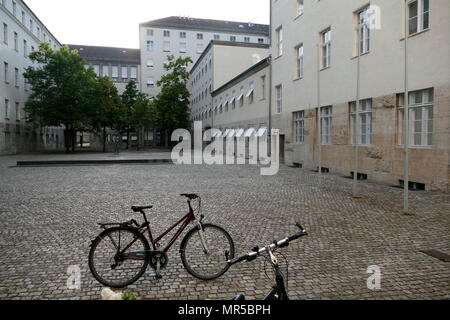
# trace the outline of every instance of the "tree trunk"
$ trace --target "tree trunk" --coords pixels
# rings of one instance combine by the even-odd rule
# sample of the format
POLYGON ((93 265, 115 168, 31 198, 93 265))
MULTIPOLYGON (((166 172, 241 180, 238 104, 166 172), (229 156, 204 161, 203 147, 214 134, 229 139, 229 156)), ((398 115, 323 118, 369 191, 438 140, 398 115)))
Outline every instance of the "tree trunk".
POLYGON ((127 131, 127 138, 126 149, 129 150, 130 142, 130 128, 128 128, 127 131))
POLYGON ((73 154, 75 152, 76 140, 76 130, 73 128, 72 127, 71 134, 71 140, 72 150, 73 154))
POLYGON ((106 153, 106 127, 103 127, 103 153, 106 153))
POLYGON ((70 153, 70 130, 68 126, 66 124, 66 128, 64 130, 64 140, 66 151, 66 153, 70 153))
POLYGON ((137 130, 137 151, 140 151, 140 136, 141 130, 139 127, 137 130))

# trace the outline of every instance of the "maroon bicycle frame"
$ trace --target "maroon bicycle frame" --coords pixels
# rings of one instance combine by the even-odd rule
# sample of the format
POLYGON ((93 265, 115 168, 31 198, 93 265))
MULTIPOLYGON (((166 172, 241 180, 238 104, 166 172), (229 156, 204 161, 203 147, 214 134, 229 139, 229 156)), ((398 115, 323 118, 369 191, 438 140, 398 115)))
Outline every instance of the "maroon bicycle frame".
MULTIPOLYGON (((158 238, 154 239, 151 231, 150 224, 147 219, 145 212, 142 210, 141 212, 144 217, 146 227, 139 233, 144 236, 145 232, 148 231, 149 236, 150 240, 153 250, 157 251, 157 244, 167 235, 178 226, 181 225, 181 226, 172 238, 163 251, 165 253, 167 253, 182 233, 190 223, 196 219, 194 212, 191 206, 190 201, 188 201, 189 208, 189 212, 181 219, 173 225, 162 234, 158 238)), ((136 238, 124 249, 120 253, 120 255, 124 254, 126 250, 127 250, 139 239, 136 238)), ((140 258, 135 258, 128 258, 134 260, 143 260, 140 258)))

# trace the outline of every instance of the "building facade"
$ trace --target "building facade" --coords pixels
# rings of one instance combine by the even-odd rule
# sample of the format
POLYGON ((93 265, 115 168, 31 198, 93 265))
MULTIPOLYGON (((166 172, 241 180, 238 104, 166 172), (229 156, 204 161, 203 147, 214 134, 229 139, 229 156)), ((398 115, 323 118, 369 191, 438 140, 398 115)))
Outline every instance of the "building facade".
POLYGON ((156 96, 159 92, 156 82, 165 74, 164 64, 166 63, 168 54, 177 57, 190 57, 194 64, 212 40, 258 44, 268 44, 269 40, 269 26, 265 25, 249 23, 189 18, 185 17, 168 17, 140 24, 139 28, 140 36, 140 44, 142 68, 142 91, 152 96, 156 96))
POLYGON ((58 49, 61 45, 53 35, 22 0, 1 0, 0 5, 0 154, 9 154, 34 151, 40 149, 58 149, 64 147, 64 136, 61 128, 37 128, 26 122, 25 105, 30 93, 30 89, 25 80, 23 73, 27 67, 34 66, 28 55, 38 49, 40 42, 48 42, 53 49, 58 49))
POLYGON ((214 120, 219 108, 219 104, 224 102, 213 98, 213 92, 237 76, 243 71, 265 59, 269 53, 269 46, 264 44, 257 44, 212 40, 191 69, 190 74, 189 88, 191 95, 191 104, 190 108, 191 114, 191 119, 197 121, 202 119, 204 127, 212 127, 217 124, 214 120))
POLYGON ((450 164, 450 79, 449 74, 450 2, 445 0, 418 0, 408 1, 376 0, 372 1, 362 0, 330 1, 271 0, 271 52, 273 60, 272 103, 272 127, 280 128, 287 164, 297 163, 309 168, 318 169, 320 157, 323 166, 337 173, 348 176, 355 169, 355 145, 358 145, 358 168, 362 175, 372 180, 398 185, 403 182, 404 136, 404 108, 406 99, 410 109, 410 179, 416 187, 449 192, 450 164), (404 98, 405 87, 405 51, 408 56, 406 72, 408 99, 404 98), (361 103, 356 109, 358 97, 361 103))
POLYGON ((135 81, 138 89, 141 90, 140 75, 140 50, 136 49, 109 47, 90 46, 78 45, 67 45, 73 50, 77 50, 79 55, 87 61, 86 67, 92 67, 97 76, 102 77, 106 77, 114 83, 118 90, 119 94, 123 93, 129 81, 135 81))

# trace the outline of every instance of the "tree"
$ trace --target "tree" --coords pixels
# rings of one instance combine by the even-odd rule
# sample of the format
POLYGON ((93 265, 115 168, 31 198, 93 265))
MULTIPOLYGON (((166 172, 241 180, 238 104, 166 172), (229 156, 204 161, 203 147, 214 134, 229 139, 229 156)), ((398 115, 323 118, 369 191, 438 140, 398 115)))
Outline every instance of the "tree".
POLYGON ((138 98, 139 92, 136 86, 136 85, 135 81, 131 80, 127 84, 126 88, 121 97, 123 103, 126 108, 126 112, 125 129, 127 133, 127 149, 129 149, 130 134, 131 128, 131 120, 134 108, 135 108, 136 102, 138 98))
POLYGON ((172 56, 168 56, 168 63, 164 65, 165 69, 169 72, 163 76, 156 84, 161 87, 161 91, 156 97, 154 101, 154 123, 157 129, 166 131, 166 140, 170 137, 173 131, 180 128, 188 129, 190 127, 189 116, 189 103, 190 93, 186 86, 189 76, 189 72, 187 72, 187 67, 192 61, 190 57, 184 58, 180 57, 176 59, 172 56))
POLYGON ((141 135, 141 129, 148 129, 152 127, 153 123, 153 110, 152 105, 145 94, 139 93, 136 100, 130 119, 130 126, 136 130, 138 139, 137 144, 137 150, 139 151, 141 135))
POLYGON ((102 131, 103 141, 103 152, 106 152, 106 129, 109 128, 113 130, 122 130, 126 122, 127 111, 118 93, 116 86, 106 77, 99 77, 96 81, 92 91, 91 92, 91 106, 89 114, 90 127, 94 132, 98 132, 102 131))
POLYGON ((42 126, 60 126, 64 124, 66 149, 68 153, 71 146, 73 152, 75 148, 76 131, 83 127, 87 122, 88 109, 90 105, 89 100, 89 93, 95 80, 96 75, 92 69, 86 69, 84 59, 79 56, 76 50, 71 51, 66 45, 58 50, 52 50, 48 43, 40 43, 39 50, 30 54, 30 58, 37 66, 27 68, 24 77, 31 86, 32 92, 26 105, 26 110, 29 116, 29 120, 42 126))

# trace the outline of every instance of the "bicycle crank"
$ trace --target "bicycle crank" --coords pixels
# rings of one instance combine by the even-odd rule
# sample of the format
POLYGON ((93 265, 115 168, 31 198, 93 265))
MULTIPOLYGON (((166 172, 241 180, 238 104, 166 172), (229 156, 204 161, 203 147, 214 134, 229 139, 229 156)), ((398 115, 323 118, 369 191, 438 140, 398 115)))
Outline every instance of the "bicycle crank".
POLYGON ((156 252, 152 252, 151 257, 149 263, 151 267, 155 270, 157 279, 161 279, 162 277, 160 273, 161 270, 165 268, 168 264, 168 257, 166 253, 164 252, 158 251, 154 251, 156 252))

